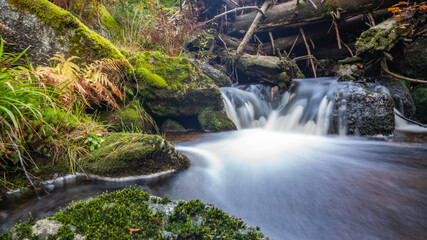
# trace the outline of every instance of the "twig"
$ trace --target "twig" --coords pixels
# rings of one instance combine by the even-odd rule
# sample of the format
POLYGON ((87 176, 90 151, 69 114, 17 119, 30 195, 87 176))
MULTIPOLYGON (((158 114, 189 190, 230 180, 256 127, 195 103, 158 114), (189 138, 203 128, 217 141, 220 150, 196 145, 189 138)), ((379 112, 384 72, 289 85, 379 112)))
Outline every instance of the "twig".
POLYGON ((399 117, 409 122, 424 128, 427 128, 427 125, 422 124, 410 119, 405 117, 399 112, 395 109, 394 108, 394 113, 399 117))
POLYGON ((346 47, 349 52, 352 58, 353 56, 354 58, 354 55, 350 47, 342 40, 341 39, 341 43, 346 47))
POLYGON ((298 34, 294 42, 293 43, 293 44, 288 54, 287 55, 288 59, 289 58, 291 53, 292 53, 293 49, 295 46, 295 45, 299 38, 300 34, 298 34))
POLYGON ((388 69, 387 62, 387 58, 385 57, 384 56, 381 62, 381 67, 383 71, 392 76, 399 79, 407 81, 415 82, 420 83, 427 84, 427 82, 426 80, 422 80, 416 79, 411 78, 399 75, 392 72, 388 69))
POLYGON ((370 24, 373 28, 376 24, 375 21, 373 17, 372 13, 368 13, 367 16, 370 22, 370 24))
POLYGON ((218 37, 224 45, 225 48, 228 54, 230 55, 230 53, 228 49, 227 45, 220 35, 218 35, 218 37))
POLYGON ((14 140, 13 140, 11 136, 9 136, 10 141, 11 139, 12 144, 16 150, 17 154, 20 161, 21 167, 23 170, 27 178, 31 184, 34 189, 36 194, 38 198, 40 198, 38 194, 37 189, 31 179, 27 172, 24 164, 22 158, 19 148, 16 144, 14 140))
POLYGON ((309 2, 313 5, 316 10, 318 9, 318 8, 312 0, 309 0, 309 2))
MULTIPOLYGON (((242 41, 238 47, 236 53, 236 59, 239 59, 252 36, 260 20, 263 15, 262 13, 258 12, 253 21, 247 32, 244 37, 242 41)), ((270 4, 270 0, 266 0, 263 4, 261 8, 261 12, 265 12, 268 7, 270 4)))
POLYGON ((275 44, 273 36, 271 32, 272 31, 269 31, 269 35, 272 48, 273 54, 274 56, 275 54, 275 44))
POLYGON ((315 45, 312 39, 310 38, 309 37, 310 42, 312 45, 313 50, 315 50, 315 45))
MULTIPOLYGON (((309 56, 312 56, 310 48, 306 40, 306 38, 304 32, 302 28, 300 28, 300 32, 303 38, 304 42, 306 46, 307 52, 309 56)), ((317 78, 316 68, 315 67, 314 62, 312 58, 310 58, 310 62, 312 67, 313 75, 314 73, 314 78, 317 78)))
POLYGON ((245 7, 241 7, 233 9, 217 15, 211 19, 205 22, 205 24, 207 24, 216 20, 220 18, 225 15, 232 13, 236 13, 237 11, 242 10, 254 9, 261 13, 264 18, 265 16, 265 14, 263 10, 256 6, 247 6, 245 7))

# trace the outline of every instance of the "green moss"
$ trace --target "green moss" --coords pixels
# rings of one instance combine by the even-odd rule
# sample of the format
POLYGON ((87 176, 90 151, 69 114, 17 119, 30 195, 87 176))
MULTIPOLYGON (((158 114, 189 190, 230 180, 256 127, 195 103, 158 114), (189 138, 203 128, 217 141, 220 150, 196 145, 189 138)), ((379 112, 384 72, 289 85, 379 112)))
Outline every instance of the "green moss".
POLYGON ((163 131, 178 132, 182 132, 187 130, 179 123, 171 119, 167 119, 162 125, 162 129, 163 131))
POLYGON ((201 126, 204 131, 213 132, 224 131, 235 130, 237 129, 235 125, 223 112, 219 111, 211 111, 213 110, 209 108, 205 108, 198 116, 198 119, 201 126))
POLYGON ((374 53, 377 51, 381 51, 385 50, 388 51, 394 47, 398 40, 399 35, 395 29, 397 25, 397 21, 393 19, 390 19, 379 24, 363 32, 359 38, 356 43, 357 52, 362 53, 367 52, 374 53))
POLYGON ((91 30, 70 13, 53 4, 46 0, 8 0, 13 4, 20 9, 27 11, 36 15, 45 23, 56 31, 58 36, 64 36, 68 37, 70 42, 72 45, 66 55, 73 56, 77 56, 81 57, 86 61, 93 61, 93 59, 108 58, 120 59, 126 61, 126 59, 118 49, 109 41, 91 30))
POLYGON ((208 84, 213 82, 205 75, 191 62, 185 58, 177 57, 172 57, 166 56, 159 52, 151 52, 147 51, 145 52, 136 54, 131 58, 129 60, 136 70, 135 72, 137 76, 142 79, 150 86, 160 88, 166 88, 172 91, 185 90, 189 87, 201 87, 201 84, 208 84), (183 85, 188 83, 193 83, 187 87, 183 85), (194 81, 196 76, 199 81, 194 81), (204 81, 200 81, 201 77, 204 81))
POLYGON ((412 93, 412 98, 413 98, 416 109, 416 113, 415 116, 419 121, 423 123, 427 123, 427 87, 417 87, 412 93))
POLYGON ((188 158, 175 151, 173 145, 158 135, 152 135, 132 133, 109 133, 99 149, 95 151, 89 156, 81 161, 81 166, 86 172, 102 176, 114 177, 135 176, 145 174, 151 174, 173 169, 180 170, 189 167, 190 163, 188 158))
MULTIPOLYGON (((50 238, 66 239, 72 236, 69 226, 74 226, 77 234, 83 235, 87 239, 266 239, 262 234, 239 219, 230 216, 223 211, 210 205, 206 205, 199 200, 174 202, 170 202, 167 198, 161 199, 150 195, 139 189, 132 188, 110 193, 105 193, 96 198, 86 202, 78 202, 61 211, 57 212, 51 219, 65 224, 56 235, 50 238), (164 212, 166 208, 173 208, 173 212, 169 213, 164 212), (129 228, 140 230, 130 234, 129 228)), ((31 219, 14 228, 13 234, 22 238, 27 237, 33 239, 38 237, 31 234, 31 226, 36 223, 31 219)))

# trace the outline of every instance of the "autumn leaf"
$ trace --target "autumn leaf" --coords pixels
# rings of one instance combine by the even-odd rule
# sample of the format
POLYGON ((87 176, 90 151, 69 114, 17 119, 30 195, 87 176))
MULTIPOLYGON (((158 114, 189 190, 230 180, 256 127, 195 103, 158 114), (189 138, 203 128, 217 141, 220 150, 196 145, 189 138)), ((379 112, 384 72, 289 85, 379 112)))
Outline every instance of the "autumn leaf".
POLYGON ((132 234, 134 232, 138 232, 141 230, 139 229, 135 229, 128 227, 127 226, 127 230, 132 234))

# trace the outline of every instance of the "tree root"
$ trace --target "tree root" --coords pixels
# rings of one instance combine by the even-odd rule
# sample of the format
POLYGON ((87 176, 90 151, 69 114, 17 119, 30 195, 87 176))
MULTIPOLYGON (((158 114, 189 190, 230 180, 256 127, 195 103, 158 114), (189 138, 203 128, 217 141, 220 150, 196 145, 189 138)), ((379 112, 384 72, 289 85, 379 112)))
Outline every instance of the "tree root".
POLYGON ((384 72, 396 78, 407 81, 415 82, 420 83, 427 84, 427 81, 425 80, 423 80, 415 79, 403 76, 397 74, 392 72, 388 69, 387 63, 387 59, 388 58, 384 57, 383 58, 381 61, 381 67, 384 72))

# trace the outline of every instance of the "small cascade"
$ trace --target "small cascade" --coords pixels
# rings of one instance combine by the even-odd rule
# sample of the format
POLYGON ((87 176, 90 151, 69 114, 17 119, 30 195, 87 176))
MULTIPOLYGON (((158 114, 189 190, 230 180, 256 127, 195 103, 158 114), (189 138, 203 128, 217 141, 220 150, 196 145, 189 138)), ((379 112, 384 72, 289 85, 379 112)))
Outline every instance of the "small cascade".
POLYGON ((315 79, 306 79, 294 80, 294 83, 290 91, 280 95, 275 88, 267 87, 262 88, 261 85, 249 88, 245 91, 235 88, 221 88, 228 117, 234 121, 238 129, 251 128, 264 128, 268 130, 276 130, 296 132, 311 134, 324 135, 328 133, 330 115, 332 111, 333 101, 339 84, 335 78, 319 78, 315 79))

